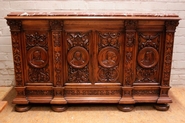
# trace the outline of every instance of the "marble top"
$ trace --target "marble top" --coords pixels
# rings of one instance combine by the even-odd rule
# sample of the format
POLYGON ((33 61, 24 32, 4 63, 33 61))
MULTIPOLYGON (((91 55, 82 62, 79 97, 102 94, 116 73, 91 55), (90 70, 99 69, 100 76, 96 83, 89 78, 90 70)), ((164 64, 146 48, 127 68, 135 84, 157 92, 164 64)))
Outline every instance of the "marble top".
POLYGON ((148 18, 163 19, 173 19, 177 20, 181 19, 177 16, 179 15, 174 14, 156 13, 132 13, 120 11, 62 11, 60 12, 12 12, 8 14, 7 15, 6 19, 17 18, 22 18, 20 19, 29 18, 35 19, 38 18, 115 18, 119 19, 126 18, 133 18, 131 19, 137 18, 144 19, 148 18))
POLYGON ((147 17, 178 17, 178 15, 174 14, 157 13, 129 13, 118 11, 110 11, 112 12, 108 11, 64 11, 60 12, 12 12, 6 16, 123 16, 127 17, 128 15, 128 17, 132 16, 147 17))

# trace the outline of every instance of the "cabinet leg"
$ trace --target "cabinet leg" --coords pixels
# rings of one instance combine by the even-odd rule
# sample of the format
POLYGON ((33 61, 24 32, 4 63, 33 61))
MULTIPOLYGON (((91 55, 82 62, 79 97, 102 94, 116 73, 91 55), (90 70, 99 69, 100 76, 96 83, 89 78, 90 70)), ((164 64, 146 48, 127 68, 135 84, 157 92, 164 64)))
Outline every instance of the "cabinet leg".
POLYGON ((155 104, 154 107, 156 110, 163 111, 167 111, 169 108, 170 107, 169 104, 155 104))
POLYGON ((66 110, 67 110, 68 106, 65 104, 52 104, 51 107, 52 110, 56 112, 62 112, 66 110))
POLYGON ((15 107, 15 111, 20 112, 25 112, 29 110, 30 110, 31 107, 30 104, 17 104, 15 107))
POLYGON ((129 112, 133 110, 134 109, 134 105, 132 104, 118 104, 117 108, 122 111, 125 112, 129 112))

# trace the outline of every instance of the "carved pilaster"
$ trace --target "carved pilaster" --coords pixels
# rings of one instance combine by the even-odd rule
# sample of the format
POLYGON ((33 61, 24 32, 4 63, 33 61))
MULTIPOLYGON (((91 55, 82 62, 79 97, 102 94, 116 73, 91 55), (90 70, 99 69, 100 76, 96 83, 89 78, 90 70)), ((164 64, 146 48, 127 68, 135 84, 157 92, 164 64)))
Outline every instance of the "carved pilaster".
POLYGON ((22 58, 21 39, 20 31, 21 27, 21 21, 19 20, 7 20, 7 24, 10 26, 11 32, 12 47, 13 53, 14 65, 15 77, 16 85, 17 87, 24 86, 23 77, 23 71, 22 58))
POLYGON ((172 58, 173 50, 174 38, 174 34, 176 27, 177 25, 178 27, 178 21, 176 20, 170 20, 172 21, 167 21, 165 22, 166 30, 165 38, 164 51, 164 60, 163 67, 162 80, 160 90, 160 96, 157 102, 158 103, 170 103, 173 101, 169 98, 168 93, 169 89, 170 89, 169 85, 170 79, 171 70, 172 58))
POLYGON ((125 24, 125 42, 124 47, 125 45, 124 67, 124 77, 122 91, 122 97, 119 102, 119 104, 134 104, 135 102, 132 96, 133 87, 130 87, 133 85, 134 79, 135 78, 134 75, 135 68, 134 64, 136 59, 134 56, 135 56, 135 52, 136 38, 136 33, 137 23, 139 23, 135 20, 126 20, 124 24, 125 24))
POLYGON ((134 55, 135 51, 136 35, 137 21, 133 20, 128 20, 126 21, 125 22, 126 33, 125 38, 125 54, 124 52, 125 56, 124 67, 125 68, 124 71, 124 79, 125 77, 123 84, 125 86, 132 86, 134 79, 134 65, 135 59, 134 55))
POLYGON ((63 76, 62 71, 64 68, 62 66, 63 61, 62 60, 62 41, 63 37, 62 33, 63 27, 63 21, 61 20, 50 20, 51 35, 52 39, 53 51, 53 61, 54 77, 54 86, 53 88, 54 96, 50 103, 53 104, 67 104, 67 102, 64 98, 64 87, 61 87, 64 85, 63 80, 63 76))
POLYGON ((162 84, 160 85, 165 86, 169 86, 170 77, 171 69, 172 60, 173 48, 174 38, 174 34, 177 24, 178 26, 178 21, 166 21, 166 33, 165 38, 164 53, 164 60, 163 69, 162 84))
POLYGON ((54 70, 54 85, 57 86, 63 86, 62 68, 62 47, 61 49, 62 43, 62 38, 63 22, 62 20, 50 20, 50 25, 52 33, 52 38, 53 52, 53 56, 54 64, 53 62, 54 68, 53 66, 54 70))

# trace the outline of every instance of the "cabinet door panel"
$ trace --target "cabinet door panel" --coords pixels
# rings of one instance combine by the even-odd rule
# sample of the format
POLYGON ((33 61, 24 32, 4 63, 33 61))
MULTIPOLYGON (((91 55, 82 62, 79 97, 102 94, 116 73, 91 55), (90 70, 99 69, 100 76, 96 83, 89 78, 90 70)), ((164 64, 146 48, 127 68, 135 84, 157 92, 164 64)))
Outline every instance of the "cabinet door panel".
POLYGON ((91 54, 92 42, 91 37, 92 33, 91 31, 81 32, 76 31, 72 32, 66 32, 68 31, 64 32, 64 42, 63 42, 65 47, 64 50, 65 56, 64 54, 65 72, 64 78, 65 83, 77 84, 82 83, 90 84, 91 82, 92 73, 91 64, 91 57, 90 57, 92 53, 91 54))
POLYGON ((148 32, 141 31, 143 32, 138 32, 138 44, 136 68, 136 79, 134 84, 159 84, 160 82, 160 70, 162 67, 160 62, 163 56, 163 54, 160 54, 161 52, 162 43, 163 39, 163 33, 161 32, 152 32, 146 31, 148 32))
POLYGON ((29 85, 52 85, 53 80, 52 75, 52 59, 49 59, 50 54, 51 50, 49 47, 49 46, 51 42, 49 41, 50 37, 48 31, 36 31, 32 30, 34 31, 25 31, 24 34, 24 40, 23 44, 25 48, 24 50, 25 62, 25 74, 26 84, 29 85))
POLYGON ((117 30, 112 30, 108 31, 96 31, 96 38, 97 36, 96 45, 96 53, 94 54, 98 54, 95 57, 96 61, 94 62, 97 63, 92 65, 95 65, 95 73, 94 71, 96 83, 97 84, 103 83, 106 84, 114 83, 121 84, 122 80, 123 61, 123 42, 124 42, 123 38, 123 34, 121 31, 117 30))

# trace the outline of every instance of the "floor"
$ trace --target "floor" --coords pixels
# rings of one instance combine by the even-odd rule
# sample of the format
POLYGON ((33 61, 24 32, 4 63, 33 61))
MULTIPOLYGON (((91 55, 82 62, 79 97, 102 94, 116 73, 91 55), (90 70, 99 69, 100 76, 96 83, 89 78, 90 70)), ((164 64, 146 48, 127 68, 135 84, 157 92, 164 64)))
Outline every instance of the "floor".
POLYGON ((136 105, 133 111, 129 112, 123 112, 119 111, 116 107, 116 104, 99 104, 73 105, 69 105, 69 107, 67 111, 58 113, 51 110, 49 105, 45 105, 33 106, 29 111, 21 113, 17 112, 14 111, 14 104, 11 103, 12 99, 15 97, 16 93, 14 89, 11 90, 3 100, 8 102, 8 103, 4 109, 0 114, 0 123, 185 123, 185 86, 173 86, 170 90, 169 94, 173 101, 173 102, 174 103, 170 104, 170 108, 169 110, 164 112, 153 109, 152 105, 150 104, 140 104, 136 105))

